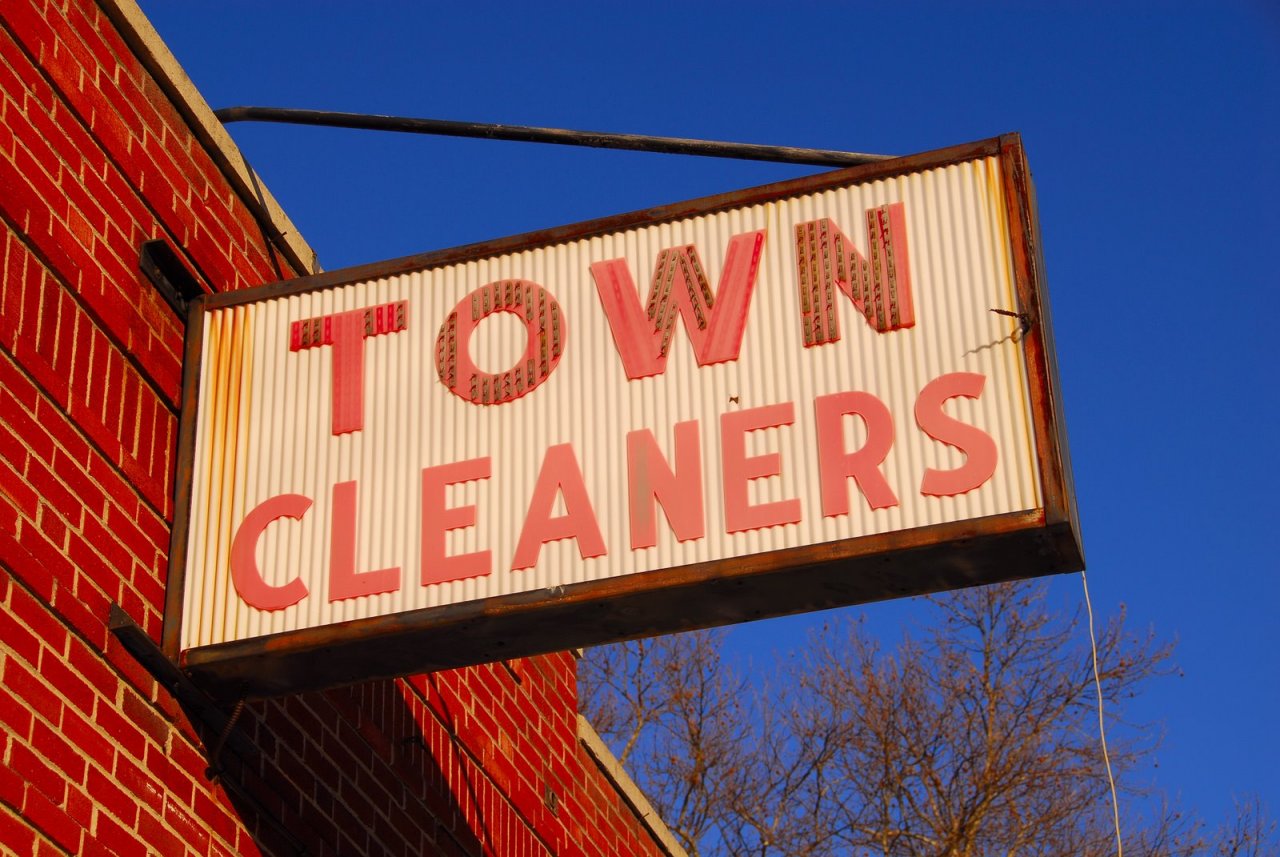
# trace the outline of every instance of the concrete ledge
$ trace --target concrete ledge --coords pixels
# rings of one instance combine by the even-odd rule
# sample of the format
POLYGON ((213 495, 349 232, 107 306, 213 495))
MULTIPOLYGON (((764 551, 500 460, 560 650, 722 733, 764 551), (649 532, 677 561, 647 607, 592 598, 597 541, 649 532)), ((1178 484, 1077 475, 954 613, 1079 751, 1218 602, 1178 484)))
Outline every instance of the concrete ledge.
POLYGON ((644 795, 584 716, 580 713, 577 718, 577 728, 579 741, 601 770, 612 783, 623 800, 633 811, 642 824, 648 829, 654 840, 668 857, 687 857, 687 853, 681 846, 644 795))
POLYGON ((272 244, 301 274, 318 273, 320 269, 314 252, 247 162, 236 144, 134 0, 98 0, 102 9, 187 122, 196 138, 209 154, 268 235, 272 244))

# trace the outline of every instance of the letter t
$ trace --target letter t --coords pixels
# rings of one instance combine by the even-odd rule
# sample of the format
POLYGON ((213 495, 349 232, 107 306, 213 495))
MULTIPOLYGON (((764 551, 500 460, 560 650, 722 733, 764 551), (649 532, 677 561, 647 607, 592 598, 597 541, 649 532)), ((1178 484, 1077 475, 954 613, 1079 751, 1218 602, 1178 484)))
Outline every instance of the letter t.
POLYGON ((405 330, 407 313, 405 301, 297 321, 291 327, 291 351, 328 345, 333 346, 332 435, 359 432, 363 427, 364 341, 368 336, 405 330))

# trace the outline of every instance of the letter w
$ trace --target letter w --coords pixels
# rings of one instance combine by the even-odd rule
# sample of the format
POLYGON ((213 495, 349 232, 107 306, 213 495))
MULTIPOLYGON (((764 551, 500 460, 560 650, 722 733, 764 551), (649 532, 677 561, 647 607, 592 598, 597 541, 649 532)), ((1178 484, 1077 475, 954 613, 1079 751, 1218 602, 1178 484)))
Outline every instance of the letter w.
POLYGON ((839 341, 840 332, 835 303, 835 289, 842 291, 878 333, 913 327, 915 322, 910 272, 908 262, 904 206, 900 202, 866 210, 866 225, 870 257, 865 259, 831 219, 810 221, 795 226, 799 295, 804 343, 808 347, 839 341))
POLYGON ((626 374, 632 380, 664 373, 677 315, 682 317, 699 367, 738 358, 765 237, 764 229, 734 236, 729 242, 717 292, 713 294, 696 248, 692 245, 663 249, 658 253, 646 308, 640 309, 637 290, 625 259, 617 259, 591 264, 591 271, 626 374))

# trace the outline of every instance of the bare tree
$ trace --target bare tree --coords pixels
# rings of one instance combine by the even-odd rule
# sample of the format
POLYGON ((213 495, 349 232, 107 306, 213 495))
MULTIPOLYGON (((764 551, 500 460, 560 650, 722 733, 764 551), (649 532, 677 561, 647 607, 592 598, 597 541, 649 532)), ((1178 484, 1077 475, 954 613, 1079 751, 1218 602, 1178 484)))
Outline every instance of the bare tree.
POLYGON ((730 807, 737 805, 745 770, 740 748, 748 743, 751 719, 743 707, 747 687, 721 659, 720 634, 706 631, 639 641, 596 650, 582 664, 583 705, 598 732, 614 744, 616 755, 640 783, 662 785, 648 790, 666 822, 691 856, 700 854, 705 841, 729 822, 730 807))
MULTIPOLYGON (((1116 852, 1111 783, 1099 744, 1093 659, 1075 618, 1050 611, 1040 584, 1012 583, 955 592, 935 598, 937 623, 884 652, 856 620, 836 618, 811 638, 806 656, 781 662, 770 676, 741 677, 722 657, 720 632, 700 632, 595 649, 582 663, 583 706, 691 854, 819 857, 830 854, 954 857, 997 855, 1104 855, 1116 852)), ((1156 744, 1149 730, 1122 723, 1123 703, 1166 666, 1171 649, 1148 634, 1128 633, 1121 614, 1106 624, 1097 640, 1098 683, 1111 724, 1109 761, 1123 796, 1144 797, 1129 776, 1156 744)), ((1162 806, 1128 832, 1126 851, 1150 857, 1276 857, 1275 827, 1257 801, 1243 806, 1235 823, 1207 835, 1200 821, 1162 806)))

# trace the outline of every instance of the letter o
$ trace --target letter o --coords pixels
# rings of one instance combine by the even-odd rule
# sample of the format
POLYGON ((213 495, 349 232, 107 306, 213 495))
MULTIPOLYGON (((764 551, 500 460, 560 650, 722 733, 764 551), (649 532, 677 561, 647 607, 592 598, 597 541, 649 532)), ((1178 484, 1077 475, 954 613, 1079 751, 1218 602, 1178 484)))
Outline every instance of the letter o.
POLYGON ((567 331, 564 315, 557 301, 544 287, 527 280, 510 279, 493 282, 474 290, 458 304, 442 324, 436 342, 435 359, 438 376, 446 388, 464 400, 481 405, 498 405, 522 397, 543 383, 557 366, 563 351, 567 331), (494 374, 481 371, 471 359, 469 347, 471 337, 479 322, 496 312, 506 312, 518 316, 528 333, 526 349, 516 365, 505 372, 494 374))

